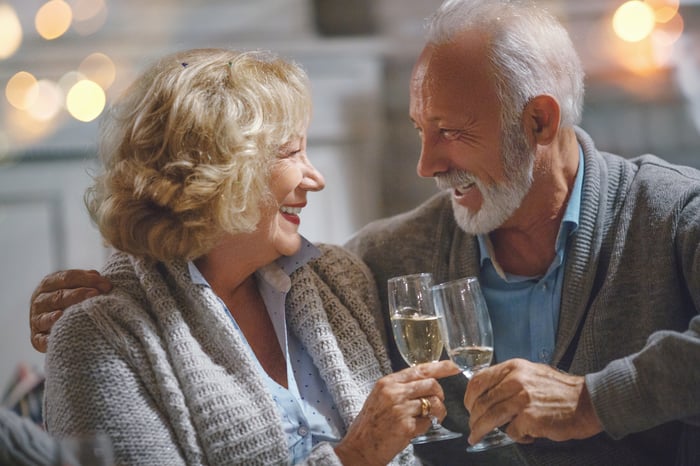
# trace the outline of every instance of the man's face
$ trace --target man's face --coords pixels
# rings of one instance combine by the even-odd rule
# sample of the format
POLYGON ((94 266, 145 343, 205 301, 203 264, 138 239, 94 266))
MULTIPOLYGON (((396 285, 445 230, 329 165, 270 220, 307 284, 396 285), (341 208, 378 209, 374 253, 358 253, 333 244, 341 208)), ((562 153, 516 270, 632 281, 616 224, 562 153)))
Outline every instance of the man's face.
POLYGON ((426 47, 417 62, 413 72, 410 91, 410 115, 421 137, 421 154, 417 169, 419 176, 434 177, 440 188, 452 190, 452 202, 456 220, 461 228, 472 234, 488 233, 501 226, 519 206, 530 187, 534 157, 518 121, 507 122, 507 127, 502 128, 500 104, 496 94, 494 76, 484 50, 485 38, 473 32, 458 35, 458 40, 444 45, 430 45, 426 47))

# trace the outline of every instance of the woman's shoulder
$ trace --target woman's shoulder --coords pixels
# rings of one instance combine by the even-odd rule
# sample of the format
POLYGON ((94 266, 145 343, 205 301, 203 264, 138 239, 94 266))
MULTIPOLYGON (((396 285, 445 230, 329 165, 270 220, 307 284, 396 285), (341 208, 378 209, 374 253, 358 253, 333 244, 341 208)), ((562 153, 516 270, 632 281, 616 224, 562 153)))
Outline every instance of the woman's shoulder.
POLYGON ((150 315, 138 288, 134 287, 132 282, 106 272, 105 276, 109 277, 113 284, 112 290, 107 293, 89 298, 66 309, 63 315, 53 326, 49 343, 49 352, 54 346, 54 351, 65 352, 93 352, 108 348, 129 351, 128 346, 133 347, 140 338, 157 333, 157 326, 150 315))
POLYGON ((93 297, 66 309, 63 316, 58 320, 52 329, 51 339, 61 339, 64 334, 70 339, 93 337, 96 331, 100 332, 109 329, 112 334, 117 327, 123 327, 130 321, 143 319, 144 312, 133 297, 119 289, 114 289, 107 294, 93 297))

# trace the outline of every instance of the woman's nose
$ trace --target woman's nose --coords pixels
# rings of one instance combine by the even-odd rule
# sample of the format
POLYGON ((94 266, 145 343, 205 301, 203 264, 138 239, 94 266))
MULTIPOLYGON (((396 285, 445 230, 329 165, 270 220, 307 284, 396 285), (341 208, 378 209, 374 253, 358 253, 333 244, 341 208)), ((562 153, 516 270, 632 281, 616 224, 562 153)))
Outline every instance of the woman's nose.
POLYGON ((304 177, 301 184, 303 188, 309 191, 319 191, 325 188, 325 180, 323 176, 311 163, 312 162, 307 162, 307 166, 304 172, 304 177))

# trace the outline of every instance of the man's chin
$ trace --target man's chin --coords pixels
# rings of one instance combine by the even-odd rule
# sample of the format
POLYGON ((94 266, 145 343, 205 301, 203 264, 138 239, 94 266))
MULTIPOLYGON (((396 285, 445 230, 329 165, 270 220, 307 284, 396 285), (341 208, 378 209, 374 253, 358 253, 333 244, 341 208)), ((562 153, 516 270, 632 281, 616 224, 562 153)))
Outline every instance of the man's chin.
POLYGON ((453 202, 453 212, 456 223, 466 233, 473 235, 487 234, 497 229, 503 222, 500 218, 496 218, 492 215, 486 215, 486 212, 481 210, 488 207, 483 206, 476 212, 472 212, 467 208, 453 202))

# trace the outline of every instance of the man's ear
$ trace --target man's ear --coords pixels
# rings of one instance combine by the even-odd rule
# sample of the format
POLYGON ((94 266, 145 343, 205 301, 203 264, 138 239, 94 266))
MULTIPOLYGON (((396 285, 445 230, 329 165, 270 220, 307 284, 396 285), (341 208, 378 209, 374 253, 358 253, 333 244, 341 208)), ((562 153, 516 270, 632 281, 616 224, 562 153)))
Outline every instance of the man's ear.
POLYGON ((560 107, 558 101, 551 95, 544 94, 536 96, 527 103, 522 114, 523 122, 523 126, 527 135, 538 145, 548 145, 554 140, 558 132, 560 124, 560 107))

